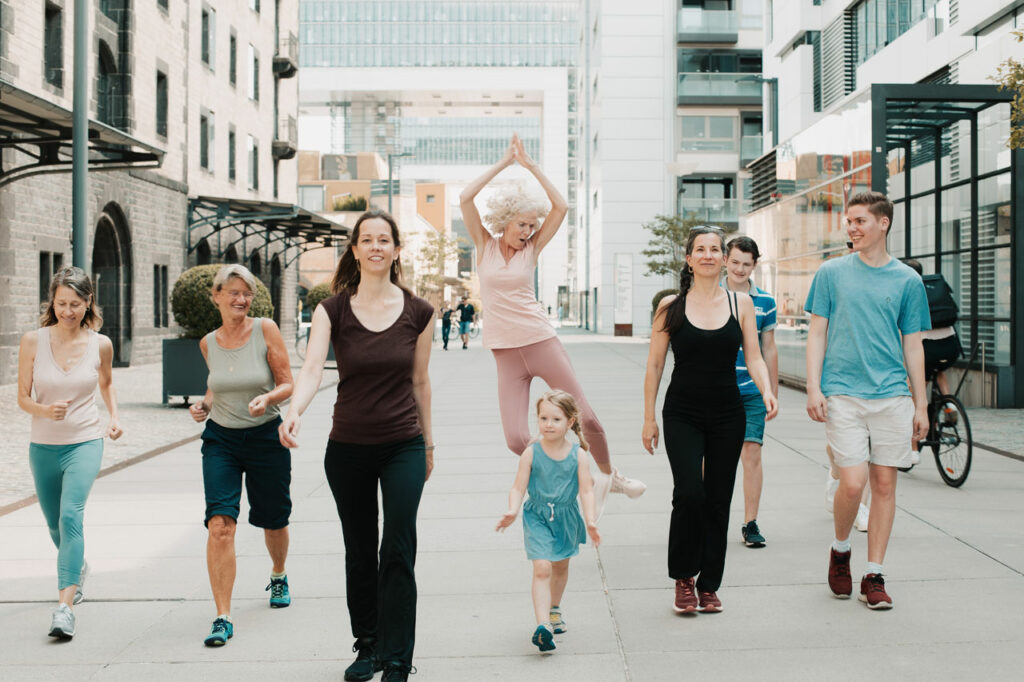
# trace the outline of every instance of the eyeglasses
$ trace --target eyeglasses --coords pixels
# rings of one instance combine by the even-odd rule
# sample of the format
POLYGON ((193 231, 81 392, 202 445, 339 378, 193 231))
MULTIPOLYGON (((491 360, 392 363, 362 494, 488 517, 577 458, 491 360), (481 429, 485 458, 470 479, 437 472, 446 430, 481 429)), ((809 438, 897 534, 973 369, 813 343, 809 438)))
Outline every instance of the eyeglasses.
POLYGON ((724 230, 720 227, 711 225, 699 225, 691 228, 689 232, 698 234, 709 233, 724 234, 724 230))
POLYGON ((226 291, 224 292, 230 299, 235 299, 240 297, 246 300, 252 300, 255 294, 253 292, 245 291, 226 291))

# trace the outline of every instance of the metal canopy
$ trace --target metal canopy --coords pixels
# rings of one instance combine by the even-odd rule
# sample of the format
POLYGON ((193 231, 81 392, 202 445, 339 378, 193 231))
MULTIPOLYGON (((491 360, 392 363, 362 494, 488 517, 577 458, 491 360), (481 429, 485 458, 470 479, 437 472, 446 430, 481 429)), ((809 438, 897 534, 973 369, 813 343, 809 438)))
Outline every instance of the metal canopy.
MULTIPOLYGON (((70 172, 72 164, 72 111, 59 106, 0 80, 0 149, 13 148, 30 157, 31 161, 12 168, 0 167, 0 187, 18 179, 45 173, 70 172)), ((88 167, 90 171, 132 168, 155 168, 160 166, 165 152, 101 122, 89 120, 88 167)))
MULTIPOLYGON (((979 112, 1001 102, 1009 102, 1012 98, 1009 92, 999 91, 995 85, 932 84, 877 84, 872 86, 872 100, 876 115, 880 115, 884 128, 886 150, 903 147, 910 141, 921 139, 933 141, 937 133, 961 121, 974 121, 979 112)), ((879 137, 875 136, 875 145, 879 144, 879 137)))
POLYGON ((261 238, 265 261, 269 253, 270 244, 281 242, 285 253, 285 268, 307 251, 344 245, 348 240, 351 229, 296 205, 245 199, 200 196, 189 199, 188 254, 193 253, 204 241, 211 248, 211 255, 219 259, 237 243, 242 247, 242 261, 246 259, 245 246, 249 237, 261 238), (230 242, 223 238, 224 230, 235 227, 238 231, 230 242), (216 238, 216 249, 210 241, 211 236, 216 238), (287 252, 293 248, 295 252, 290 257, 287 252))

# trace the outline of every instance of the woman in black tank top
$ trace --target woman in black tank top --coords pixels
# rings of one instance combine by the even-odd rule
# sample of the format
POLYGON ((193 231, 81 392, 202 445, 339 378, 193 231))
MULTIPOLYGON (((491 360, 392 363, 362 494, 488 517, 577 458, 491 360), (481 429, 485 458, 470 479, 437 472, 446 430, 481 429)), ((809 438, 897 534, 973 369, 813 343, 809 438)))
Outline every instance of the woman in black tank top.
POLYGON ((680 613, 722 611, 717 594, 723 576, 728 519, 737 466, 745 432, 745 413, 736 382, 735 361, 741 343, 750 374, 762 394, 769 419, 774 417, 778 407, 759 348, 752 299, 746 294, 730 292, 719 285, 725 250, 724 232, 718 227, 701 226, 691 229, 686 246, 686 264, 681 276, 680 295, 663 298, 655 315, 644 384, 645 417, 642 435, 643 446, 652 454, 660 436, 655 414, 656 398, 670 344, 675 362, 662 413, 666 447, 674 482, 668 553, 669 576, 675 581, 674 609, 680 613))

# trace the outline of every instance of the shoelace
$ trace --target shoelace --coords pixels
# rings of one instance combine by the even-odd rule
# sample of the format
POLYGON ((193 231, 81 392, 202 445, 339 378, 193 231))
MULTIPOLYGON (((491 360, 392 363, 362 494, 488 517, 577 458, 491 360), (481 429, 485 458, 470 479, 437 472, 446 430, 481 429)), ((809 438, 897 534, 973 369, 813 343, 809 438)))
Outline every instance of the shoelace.
POLYGON ((283 598, 285 586, 286 584, 284 580, 280 579, 271 579, 271 581, 265 589, 271 591, 271 598, 283 598))
POLYGON ((227 621, 223 619, 216 619, 212 626, 212 634, 220 633, 227 631, 227 621))
POLYGON ((872 593, 879 593, 877 592, 885 593, 884 584, 884 578, 880 575, 875 575, 864 578, 867 582, 867 590, 872 593))
POLYGON ((389 679, 401 679, 395 675, 409 676, 407 675, 417 674, 417 669, 413 666, 404 663, 400 664, 389 664, 385 666, 382 678, 382 682, 389 679))
POLYGON ((699 596, 701 603, 709 602, 717 602, 717 596, 715 592, 707 591, 700 591, 699 596))
POLYGON ((835 565, 835 572, 837 576, 844 577, 849 577, 851 576, 848 559, 847 561, 836 561, 834 565, 835 565))
POLYGON ((693 597, 695 593, 693 583, 688 581, 677 581, 677 591, 681 590, 683 595, 688 598, 693 597))
POLYGON ((747 526, 747 531, 748 535, 760 535, 759 528, 756 523, 757 522, 751 521, 747 526))

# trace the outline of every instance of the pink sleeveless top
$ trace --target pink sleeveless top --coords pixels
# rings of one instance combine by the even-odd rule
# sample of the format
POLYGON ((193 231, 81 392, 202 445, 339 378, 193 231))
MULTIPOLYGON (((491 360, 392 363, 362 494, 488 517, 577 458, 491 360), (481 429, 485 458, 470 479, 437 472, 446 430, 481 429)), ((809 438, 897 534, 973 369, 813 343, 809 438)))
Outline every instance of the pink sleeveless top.
POLYGON ((78 363, 66 371, 60 368, 52 354, 50 339, 50 328, 44 327, 37 331, 37 345, 33 368, 33 390, 36 402, 47 405, 59 400, 69 400, 70 404, 63 420, 55 421, 47 417, 32 417, 31 442, 48 445, 64 445, 84 442, 104 437, 104 430, 101 424, 95 399, 100 361, 98 334, 90 329, 86 351, 78 363))
POLYGON ((518 348, 555 337, 556 333, 544 314, 541 304, 536 299, 534 287, 534 272, 536 268, 536 244, 531 240, 506 263, 501 253, 498 238, 491 237, 485 244, 478 266, 478 275, 481 285, 481 296, 486 317, 483 326, 483 346, 489 349, 518 348))

